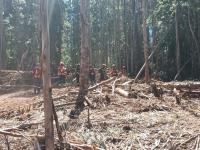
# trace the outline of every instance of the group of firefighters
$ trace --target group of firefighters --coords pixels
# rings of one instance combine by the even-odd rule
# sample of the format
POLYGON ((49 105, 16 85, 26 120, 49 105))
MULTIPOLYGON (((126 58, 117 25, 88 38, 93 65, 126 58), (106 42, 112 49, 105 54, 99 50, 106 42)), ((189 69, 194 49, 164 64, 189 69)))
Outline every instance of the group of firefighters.
MULTIPOLYGON (((114 63, 110 69, 107 68, 106 64, 102 64, 102 65, 98 71, 99 75, 99 80, 100 82, 108 79, 109 75, 110 77, 114 77, 117 76, 122 75, 126 76, 126 67, 124 66, 123 65, 121 71, 118 71, 114 63)), ((41 68, 39 65, 36 65, 32 72, 33 75, 34 91, 35 94, 39 94, 40 92, 41 81, 41 77, 42 73, 41 68)), ((60 62, 57 73, 58 77, 58 84, 64 84, 66 80, 67 75, 69 75, 69 71, 66 68, 63 62, 60 62)), ((89 73, 88 78, 89 76, 90 85, 92 86, 96 84, 96 76, 97 72, 90 64, 89 69, 89 73)), ((79 83, 79 75, 80 71, 80 67, 79 63, 76 67, 75 74, 75 79, 77 83, 78 85, 79 83)))

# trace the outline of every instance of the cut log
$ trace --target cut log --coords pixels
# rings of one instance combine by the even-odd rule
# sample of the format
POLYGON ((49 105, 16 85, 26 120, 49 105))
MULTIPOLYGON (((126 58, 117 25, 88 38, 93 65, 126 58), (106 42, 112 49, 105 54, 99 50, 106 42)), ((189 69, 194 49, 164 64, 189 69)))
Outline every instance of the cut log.
POLYGON ((127 98, 131 98, 131 94, 128 92, 120 88, 116 88, 115 91, 117 93, 122 96, 127 98))

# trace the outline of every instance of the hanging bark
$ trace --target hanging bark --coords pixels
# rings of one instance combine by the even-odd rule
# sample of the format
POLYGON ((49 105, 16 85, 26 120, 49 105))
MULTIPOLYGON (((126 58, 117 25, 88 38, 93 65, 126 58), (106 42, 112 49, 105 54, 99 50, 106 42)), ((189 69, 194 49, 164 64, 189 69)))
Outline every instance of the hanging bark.
POLYGON ((142 1, 143 15, 143 39, 144 49, 144 53, 145 63, 146 61, 145 66, 145 82, 148 83, 149 83, 150 79, 149 74, 149 69, 148 54, 149 51, 148 48, 147 31, 146 18, 147 14, 146 16, 147 12, 147 1, 145 0, 142 1))
POLYGON ((50 48, 49 31, 49 27, 48 8, 48 0, 41 0, 40 3, 40 12, 41 18, 42 36, 42 66, 43 84, 44 106, 45 124, 45 140, 46 150, 54 150, 54 138, 53 119, 53 111, 51 95, 51 89, 50 70, 50 48))

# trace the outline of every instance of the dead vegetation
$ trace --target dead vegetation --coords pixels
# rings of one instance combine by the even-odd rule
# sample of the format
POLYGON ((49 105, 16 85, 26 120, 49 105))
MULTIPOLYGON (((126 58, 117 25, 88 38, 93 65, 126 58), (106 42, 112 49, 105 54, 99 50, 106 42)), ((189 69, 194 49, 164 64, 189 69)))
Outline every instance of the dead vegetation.
MULTIPOLYGON (((130 85, 129 79, 124 78, 114 78, 99 84, 94 87, 90 87, 90 91, 87 97, 87 101, 84 105, 88 105, 79 118, 72 120, 67 117, 74 104, 77 95, 78 87, 72 86, 68 86, 61 88, 57 88, 53 89, 53 97, 55 109, 57 113, 59 125, 58 130, 55 129, 55 136, 59 131, 62 136, 62 143, 66 149, 83 149, 87 150, 106 149, 122 150, 127 149, 135 150, 136 149, 168 149, 172 150, 177 149, 193 149, 198 150, 200 146, 199 141, 200 112, 198 92, 199 88, 194 81, 191 86, 184 86, 180 87, 180 83, 165 83, 154 81, 154 86, 141 83, 135 83, 130 85), (180 98, 180 103, 177 103, 176 97, 180 98), (157 88, 157 93, 155 92, 157 88), (160 95, 158 94, 161 91, 160 95)), ((44 149, 44 125, 43 100, 41 95, 34 95, 29 89, 0 95, 0 149, 14 149, 18 150, 25 149, 44 149)), ((57 149, 61 149, 59 142, 61 137, 57 137, 56 140, 57 149)), ((188 81, 182 84, 187 85, 188 81)))

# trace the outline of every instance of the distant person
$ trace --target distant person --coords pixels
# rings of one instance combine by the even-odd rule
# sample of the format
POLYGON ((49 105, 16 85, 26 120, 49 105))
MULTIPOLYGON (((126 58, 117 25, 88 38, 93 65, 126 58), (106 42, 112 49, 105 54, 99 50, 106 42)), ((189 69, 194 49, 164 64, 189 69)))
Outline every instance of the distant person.
POLYGON ((80 70, 80 64, 78 64, 77 63, 75 76, 77 84, 79 84, 79 80, 80 70))
POLYGON ((106 65, 104 64, 103 63, 100 69, 99 68, 100 80, 99 78, 100 82, 106 80, 108 78, 107 75, 106 70, 107 72, 106 67, 106 65))
POLYGON ((127 73, 126 66, 122 65, 124 66, 122 66, 121 75, 126 76, 127 76, 127 73))
POLYGON ((60 62, 58 69, 59 85, 60 84, 64 84, 65 83, 66 73, 67 75, 66 69, 63 62, 60 62))
POLYGON ((117 77, 118 76, 118 72, 116 68, 116 66, 117 65, 113 64, 110 72, 111 77, 117 77))
POLYGON ((96 84, 96 74, 94 69, 90 64, 89 71, 89 77, 90 83, 92 86, 96 84))
POLYGON ((32 71, 33 79, 34 90, 34 94, 40 94, 41 78, 42 73, 41 68, 38 63, 33 69, 32 71))

